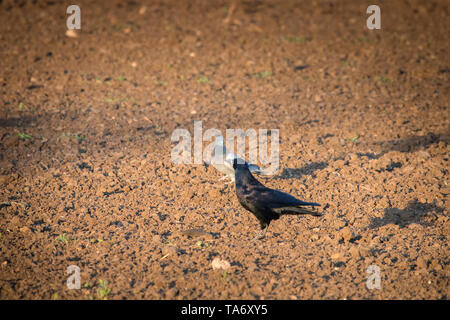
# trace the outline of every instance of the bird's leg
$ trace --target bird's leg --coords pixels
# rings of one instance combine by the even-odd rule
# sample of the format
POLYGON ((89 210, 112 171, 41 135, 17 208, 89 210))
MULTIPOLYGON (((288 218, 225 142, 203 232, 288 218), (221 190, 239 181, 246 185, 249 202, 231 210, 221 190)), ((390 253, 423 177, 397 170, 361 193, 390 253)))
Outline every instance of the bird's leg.
POLYGON ((263 229, 263 233, 261 237, 261 239, 265 237, 266 235, 266 231, 267 233, 268 225, 267 227, 263 229))
POLYGON ((262 224, 262 228, 252 240, 254 241, 256 240, 263 239, 265 237, 268 227, 268 225, 264 225, 264 227, 262 224))

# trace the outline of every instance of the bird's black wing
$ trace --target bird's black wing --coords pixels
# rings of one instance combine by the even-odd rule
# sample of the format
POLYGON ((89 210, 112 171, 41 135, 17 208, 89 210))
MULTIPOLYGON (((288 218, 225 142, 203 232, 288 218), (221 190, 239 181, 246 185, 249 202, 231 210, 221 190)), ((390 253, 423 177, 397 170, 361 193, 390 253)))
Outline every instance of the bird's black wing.
POLYGON ((267 202, 265 198, 267 189, 263 185, 253 184, 254 183, 241 186, 237 189, 237 194, 239 201, 243 207, 253 213, 257 218, 260 222, 263 228, 269 224, 271 220, 279 218, 280 214, 276 212, 274 212, 271 208, 267 206, 267 202))

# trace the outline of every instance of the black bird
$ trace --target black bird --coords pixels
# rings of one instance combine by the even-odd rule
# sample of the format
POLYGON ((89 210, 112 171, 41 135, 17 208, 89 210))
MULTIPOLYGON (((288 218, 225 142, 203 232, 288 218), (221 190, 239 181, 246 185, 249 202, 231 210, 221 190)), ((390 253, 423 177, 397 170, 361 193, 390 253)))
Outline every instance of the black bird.
POLYGON ((311 202, 305 202, 297 199, 289 194, 281 191, 268 188, 253 177, 246 163, 242 163, 238 159, 234 159, 233 164, 235 171, 235 175, 236 195, 241 205, 246 209, 254 214, 259 221, 261 226, 261 230, 255 238, 256 240, 263 232, 262 237, 264 237, 271 220, 279 219, 281 214, 309 214, 321 217, 322 213, 304 208, 306 205, 311 207, 320 206, 320 204, 311 202))

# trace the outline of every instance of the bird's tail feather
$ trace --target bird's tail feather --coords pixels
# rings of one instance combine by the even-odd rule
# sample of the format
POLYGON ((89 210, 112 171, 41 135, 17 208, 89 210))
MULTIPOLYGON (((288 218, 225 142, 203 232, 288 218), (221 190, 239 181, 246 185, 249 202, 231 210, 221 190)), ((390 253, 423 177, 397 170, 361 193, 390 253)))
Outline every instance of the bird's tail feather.
POLYGON ((320 206, 320 204, 311 202, 305 202, 301 201, 303 202, 299 205, 304 206, 320 206))
POLYGON ((301 207, 285 207, 281 208, 277 208, 272 210, 280 214, 289 215, 304 214, 308 214, 316 216, 321 216, 322 214, 322 212, 317 211, 308 209, 301 207))

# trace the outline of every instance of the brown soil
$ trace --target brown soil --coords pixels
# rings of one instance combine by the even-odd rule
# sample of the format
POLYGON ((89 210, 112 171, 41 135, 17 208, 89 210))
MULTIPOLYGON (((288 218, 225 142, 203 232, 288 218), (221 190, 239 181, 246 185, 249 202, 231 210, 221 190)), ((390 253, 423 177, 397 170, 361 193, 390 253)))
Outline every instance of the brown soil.
POLYGON ((2 1, 0 5, 0 87, 1 93, 0 130, 0 298, 5 299, 187 299, 390 299, 449 299, 449 139, 450 129, 449 94, 449 1, 381 1, 382 30, 367 30, 365 1, 240 1, 225 22, 232 1, 200 1, 190 4, 180 1, 80 1, 82 29, 76 38, 66 36, 66 3, 53 1, 2 1), (264 184, 325 205, 324 217, 285 216, 271 224, 264 241, 250 241, 259 229, 258 221, 238 204, 232 184, 225 184, 217 170, 199 165, 174 165, 171 161, 171 133, 178 128, 193 130, 193 120, 203 120, 203 128, 255 128, 280 129, 280 171, 271 178, 258 177, 264 184), (67 269, 71 264, 80 267, 82 289, 70 290, 66 287, 67 269), (366 288, 368 266, 377 264, 381 272, 381 290, 366 288), (211 268, 215 257, 230 262, 227 272, 211 268))

